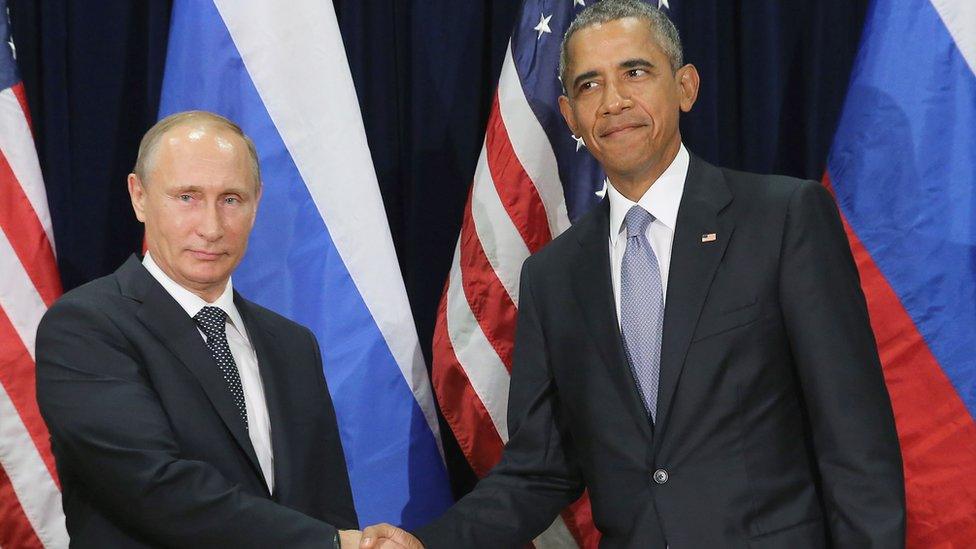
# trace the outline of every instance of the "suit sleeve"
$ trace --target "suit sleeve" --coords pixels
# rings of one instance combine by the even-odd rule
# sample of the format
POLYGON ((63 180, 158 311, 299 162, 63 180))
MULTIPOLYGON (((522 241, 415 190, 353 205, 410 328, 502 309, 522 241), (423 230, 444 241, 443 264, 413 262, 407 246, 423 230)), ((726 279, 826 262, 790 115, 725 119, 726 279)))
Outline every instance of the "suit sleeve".
POLYGON ((532 257, 523 264, 520 287, 519 311, 508 407, 509 440, 498 465, 466 496, 439 519, 416 533, 428 549, 443 547, 517 547, 525 544, 546 529, 563 509, 583 493, 583 484, 573 456, 571 439, 559 413, 558 392, 549 367, 543 328, 540 323, 533 287, 532 257))
POLYGON ((859 278, 834 200, 825 188, 814 182, 804 182, 790 198, 783 244, 779 292, 784 318, 808 413, 825 506, 826 520, 835 547, 903 547, 905 542, 905 513, 902 463, 890 400, 887 392, 859 278))
MULTIPOLYGON (((154 546, 256 547, 331 547, 336 530, 331 526, 269 500, 245 492, 208 463, 183 458, 165 411, 147 376, 140 357, 113 322, 97 304, 63 299, 48 311, 39 327, 37 338, 37 393, 39 406, 50 431, 60 473, 84 485, 84 496, 107 517, 154 546)), ((85 517, 73 517, 78 528, 83 528, 85 517)), ((64 497, 83 497, 76 493, 64 497)))

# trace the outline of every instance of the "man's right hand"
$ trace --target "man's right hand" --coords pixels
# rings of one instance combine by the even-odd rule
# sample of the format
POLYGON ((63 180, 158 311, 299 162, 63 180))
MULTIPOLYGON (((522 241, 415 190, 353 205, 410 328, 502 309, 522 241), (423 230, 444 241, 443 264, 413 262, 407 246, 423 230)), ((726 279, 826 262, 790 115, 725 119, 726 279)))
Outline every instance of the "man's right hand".
POLYGON ((416 538, 409 533, 402 529, 386 523, 370 526, 363 530, 360 549, 391 549, 395 548, 416 549, 423 549, 423 544, 416 538))

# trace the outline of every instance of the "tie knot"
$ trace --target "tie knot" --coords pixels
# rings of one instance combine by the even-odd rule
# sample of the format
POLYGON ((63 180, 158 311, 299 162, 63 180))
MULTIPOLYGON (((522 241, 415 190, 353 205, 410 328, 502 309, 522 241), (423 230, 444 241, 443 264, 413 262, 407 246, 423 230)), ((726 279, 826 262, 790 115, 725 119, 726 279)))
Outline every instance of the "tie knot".
POLYGON ((204 306, 193 318, 203 332, 209 337, 213 335, 225 334, 226 313, 221 308, 213 306, 204 306))
POLYGON ((645 234, 648 225, 655 219, 653 215, 639 205, 634 205, 627 213, 624 220, 627 230, 627 234, 628 238, 645 234))

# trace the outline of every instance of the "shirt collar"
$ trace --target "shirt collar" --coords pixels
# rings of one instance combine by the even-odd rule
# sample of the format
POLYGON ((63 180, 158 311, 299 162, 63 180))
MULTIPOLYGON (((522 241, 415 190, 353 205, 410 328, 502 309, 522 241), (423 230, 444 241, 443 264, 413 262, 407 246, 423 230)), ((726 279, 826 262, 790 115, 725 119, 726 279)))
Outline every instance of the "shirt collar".
POLYGON ((157 265, 147 251, 142 263, 153 278, 157 280, 167 292, 184 310, 192 318, 205 306, 210 305, 222 309, 227 315, 232 325, 241 335, 244 339, 248 339, 242 318, 233 300, 233 290, 232 281, 230 277, 222 294, 213 302, 209 303, 199 296, 174 281, 157 265))
POLYGON ((612 244, 616 244, 617 236, 625 230, 624 223, 625 216, 632 206, 639 205, 653 215, 655 219, 663 224, 673 232, 675 229, 677 214, 681 199, 690 162, 690 155, 682 142, 676 156, 669 166, 637 202, 633 202, 616 190, 612 184, 607 186, 607 193, 610 205, 610 239, 612 244))

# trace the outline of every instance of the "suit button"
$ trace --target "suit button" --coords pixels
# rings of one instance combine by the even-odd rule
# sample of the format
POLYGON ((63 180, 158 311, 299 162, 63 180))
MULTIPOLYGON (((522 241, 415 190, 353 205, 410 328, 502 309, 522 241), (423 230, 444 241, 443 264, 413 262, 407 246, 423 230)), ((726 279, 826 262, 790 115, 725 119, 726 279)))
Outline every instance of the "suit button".
POLYGON ((657 469, 653 474, 653 480, 658 484, 664 485, 663 484, 667 483, 669 476, 667 471, 663 469, 657 469))

